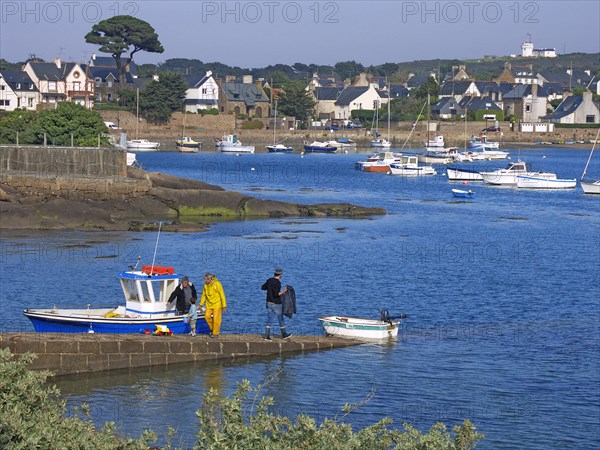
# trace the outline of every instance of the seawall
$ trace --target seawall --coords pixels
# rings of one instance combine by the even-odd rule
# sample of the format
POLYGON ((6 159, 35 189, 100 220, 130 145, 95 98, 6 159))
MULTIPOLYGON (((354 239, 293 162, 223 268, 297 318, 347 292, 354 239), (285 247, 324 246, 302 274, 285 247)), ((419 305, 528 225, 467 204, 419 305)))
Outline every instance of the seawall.
POLYGON ((282 355, 335 349, 362 344, 360 341, 333 337, 311 336, 294 336, 288 340, 275 339, 271 342, 265 341, 258 335, 239 334, 221 335, 214 340, 207 335, 190 336, 186 335, 160 336, 151 335, 73 334, 49 333, 19 333, 1 333, 0 348, 9 348, 14 355, 21 355, 28 352, 35 353, 37 357, 30 365, 31 370, 48 370, 57 375, 66 375, 92 372, 168 365, 184 363, 282 355))

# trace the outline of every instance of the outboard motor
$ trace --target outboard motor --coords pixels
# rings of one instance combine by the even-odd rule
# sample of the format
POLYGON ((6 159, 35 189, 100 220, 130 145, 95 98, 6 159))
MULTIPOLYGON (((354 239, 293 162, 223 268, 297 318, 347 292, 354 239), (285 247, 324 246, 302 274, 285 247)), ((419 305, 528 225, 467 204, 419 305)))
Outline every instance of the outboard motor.
POLYGON ((386 322, 390 324, 390 326, 393 322, 395 320, 407 318, 410 316, 408 314, 404 314, 402 313, 396 316, 390 316, 388 310, 386 309, 381 309, 380 311, 379 309, 380 315, 380 319, 382 322, 386 322))

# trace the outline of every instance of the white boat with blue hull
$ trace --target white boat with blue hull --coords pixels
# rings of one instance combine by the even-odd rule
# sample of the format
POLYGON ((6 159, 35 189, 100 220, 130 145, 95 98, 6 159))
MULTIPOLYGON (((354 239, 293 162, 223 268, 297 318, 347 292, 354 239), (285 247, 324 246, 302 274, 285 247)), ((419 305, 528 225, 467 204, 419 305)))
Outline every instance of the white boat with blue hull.
MULTIPOLYGON (((189 326, 177 312, 174 303, 168 303, 169 296, 179 284, 180 276, 174 273, 172 268, 153 266, 143 266, 141 271, 134 269, 120 273, 118 277, 125 299, 125 306, 94 308, 89 305, 77 308, 59 308, 37 309, 29 308, 24 310, 24 315, 30 319, 36 332, 87 333, 137 334, 142 333, 149 334, 155 332, 159 326, 165 326, 174 334, 185 334, 191 331, 189 326)), ((198 319, 196 333, 208 334, 209 330, 205 320, 198 319)))

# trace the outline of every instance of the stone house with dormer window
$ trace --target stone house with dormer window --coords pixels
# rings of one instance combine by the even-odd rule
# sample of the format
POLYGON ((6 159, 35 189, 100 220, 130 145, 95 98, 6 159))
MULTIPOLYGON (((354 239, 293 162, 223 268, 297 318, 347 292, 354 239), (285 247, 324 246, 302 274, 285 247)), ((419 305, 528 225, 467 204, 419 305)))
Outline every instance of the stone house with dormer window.
POLYGON ((241 82, 229 79, 225 82, 220 83, 218 94, 219 98, 219 109, 221 113, 232 113, 237 116, 244 114, 251 117, 262 118, 267 118, 270 114, 270 101, 260 85, 253 83, 252 75, 245 75, 241 82))

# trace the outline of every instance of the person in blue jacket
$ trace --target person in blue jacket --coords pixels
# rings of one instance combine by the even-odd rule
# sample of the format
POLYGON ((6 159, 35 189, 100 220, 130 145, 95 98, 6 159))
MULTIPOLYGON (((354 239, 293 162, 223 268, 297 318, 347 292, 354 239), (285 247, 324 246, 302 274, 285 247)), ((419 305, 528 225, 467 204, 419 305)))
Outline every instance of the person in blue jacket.
POLYGON ((263 340, 272 341, 270 333, 271 329, 271 325, 277 318, 283 339, 288 339, 293 335, 287 332, 283 316, 281 296, 287 291, 287 286, 282 289, 280 280, 282 276, 283 272, 281 268, 277 267, 274 272, 274 276, 270 278, 262 285, 261 289, 266 291, 266 298, 267 320, 263 340))

